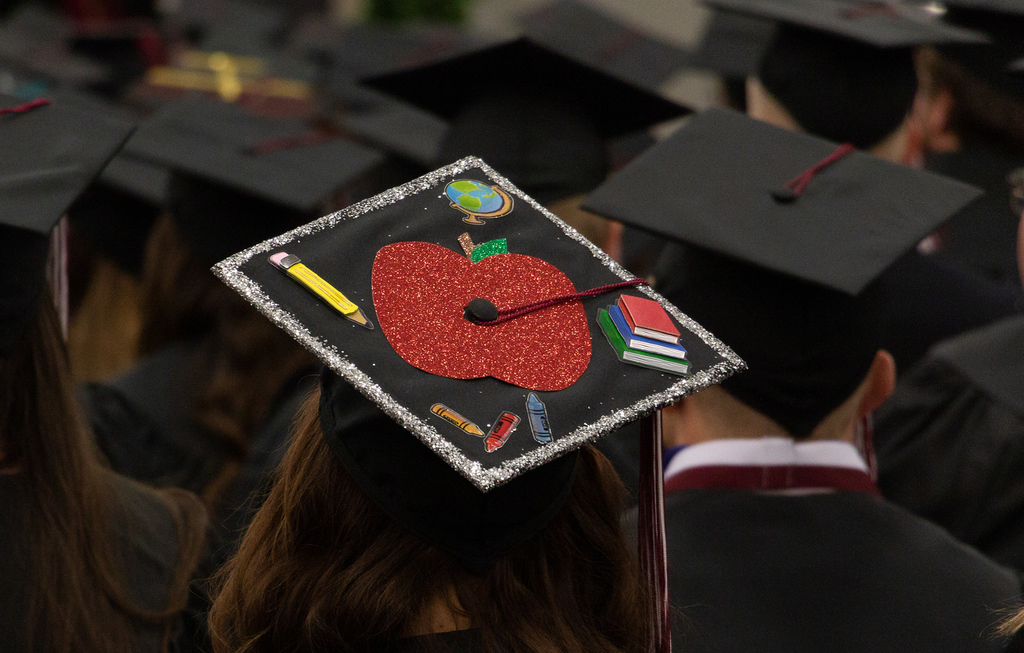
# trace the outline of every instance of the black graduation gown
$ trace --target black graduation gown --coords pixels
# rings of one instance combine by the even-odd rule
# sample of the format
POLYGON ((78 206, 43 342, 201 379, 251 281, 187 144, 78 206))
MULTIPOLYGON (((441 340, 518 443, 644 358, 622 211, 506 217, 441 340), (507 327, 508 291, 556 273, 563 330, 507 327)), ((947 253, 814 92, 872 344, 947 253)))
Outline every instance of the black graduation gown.
POLYGON ((1018 576, 955 540, 939 528, 872 494, 856 492, 780 496, 743 490, 700 489, 675 491, 665 495, 671 602, 682 611, 673 616, 673 650, 688 652, 749 653, 944 653, 1002 650, 1006 642, 987 636, 998 617, 991 610, 1013 606, 1020 589, 1018 576))
MULTIPOLYGON (((178 568, 178 531, 171 514, 161 500, 151 492, 122 478, 117 478, 115 488, 124 508, 114 512, 120 517, 115 524, 114 537, 108 545, 117 548, 123 565, 120 570, 130 597, 142 608, 155 611, 165 610, 168 602, 170 586, 178 568)), ((0 475, 0 572, 0 653, 19 653, 23 651, 24 619, 30 580, 26 561, 31 553, 20 546, 20 534, 24 532, 29 504, 19 475, 0 475)), ((133 652, 142 653, 163 651, 164 627, 140 620, 134 624, 133 652)))
POLYGON ((875 414, 875 437, 880 487, 887 498, 946 528, 955 536, 1005 564, 1024 571, 1024 315, 1008 319, 941 344, 909 374, 900 380, 892 397, 875 414))
POLYGON ((195 399, 198 347, 195 343, 175 343, 140 360, 131 368, 108 383, 88 383, 81 388, 80 397, 98 445, 115 471, 131 478, 155 485, 179 487, 200 494, 222 467, 228 454, 224 444, 201 428, 192 420, 192 407, 195 399))
POLYGON ((1013 315, 1024 305, 1022 296, 1018 289, 996 283, 966 269, 956 266, 933 255, 923 255, 914 249, 903 256, 880 277, 878 282, 884 290, 887 304, 887 317, 882 345, 895 359, 898 373, 902 374, 923 358, 931 347, 942 341, 1013 315))
MULTIPOLYGON (((83 386, 80 393, 87 416, 98 443, 114 470, 132 478, 156 485, 180 487, 200 494, 220 470, 230 454, 224 442, 207 432, 192 418, 198 379, 199 347, 192 343, 178 343, 166 347, 139 361, 129 370, 109 383, 93 383, 83 386)), ((286 446, 294 415, 310 386, 305 381, 315 369, 311 368, 298 373, 284 385, 268 411, 268 417, 251 442, 249 456, 238 479, 224 494, 225 513, 230 515, 278 464, 286 446)))
POLYGON ((967 142, 960 151, 928 155, 925 162, 926 169, 979 186, 986 191, 986 195, 954 215, 939 231, 943 236, 944 248, 940 255, 957 264, 964 266, 1000 283, 1020 288, 1014 245, 1020 216, 1013 213, 1009 202, 1010 190, 1006 175, 1016 168, 1024 166, 1024 154, 1003 153, 980 143, 967 142))

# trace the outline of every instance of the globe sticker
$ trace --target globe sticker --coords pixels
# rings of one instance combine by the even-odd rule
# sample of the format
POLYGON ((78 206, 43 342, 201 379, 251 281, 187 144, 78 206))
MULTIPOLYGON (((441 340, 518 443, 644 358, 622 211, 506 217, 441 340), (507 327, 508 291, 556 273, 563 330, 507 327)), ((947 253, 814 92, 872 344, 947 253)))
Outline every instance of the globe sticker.
POLYGON ((466 224, 479 225, 486 224, 481 218, 488 219, 503 217, 513 210, 513 201, 512 197, 495 185, 488 185, 479 181, 466 179, 449 182, 445 189, 445 194, 451 202, 452 207, 465 213, 463 220, 466 224))

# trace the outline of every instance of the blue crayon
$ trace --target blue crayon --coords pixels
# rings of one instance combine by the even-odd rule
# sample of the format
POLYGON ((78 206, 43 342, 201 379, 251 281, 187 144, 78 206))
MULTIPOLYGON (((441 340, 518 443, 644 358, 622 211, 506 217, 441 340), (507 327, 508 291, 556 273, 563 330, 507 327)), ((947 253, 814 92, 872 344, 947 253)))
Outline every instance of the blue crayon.
POLYGON ((535 440, 542 444, 551 443, 552 437, 545 405, 534 393, 529 393, 526 405, 527 411, 532 432, 535 440))

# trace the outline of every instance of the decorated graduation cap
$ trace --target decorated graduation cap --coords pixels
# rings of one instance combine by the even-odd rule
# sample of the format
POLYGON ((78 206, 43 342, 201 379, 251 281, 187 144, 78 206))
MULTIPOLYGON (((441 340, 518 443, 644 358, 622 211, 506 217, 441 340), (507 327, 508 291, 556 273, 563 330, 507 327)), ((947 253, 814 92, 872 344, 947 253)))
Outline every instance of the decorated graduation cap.
POLYGON ((215 273, 324 362, 320 416, 327 442, 362 488, 400 523, 472 568, 482 568, 543 528, 566 497, 578 449, 613 430, 722 379, 742 367, 742 361, 723 344, 480 160, 470 157, 238 253, 215 266, 215 273))
POLYGON ((71 106, 39 100, 28 103, 8 96, 0 96, 0 166, 0 327, 0 356, 5 356, 12 351, 30 321, 45 285, 45 271, 50 234, 69 206, 90 183, 128 137, 134 126, 98 113, 71 106))
POLYGON ((795 436, 805 436, 860 385, 878 348, 884 323, 882 289, 875 281, 897 259, 942 221, 981 195, 980 189, 930 173, 907 168, 823 139, 774 127, 730 110, 714 109, 701 113, 673 135, 644 154, 585 199, 585 209, 660 234, 677 242, 659 264, 656 287, 689 314, 726 340, 750 364, 750 371, 727 381, 723 387, 745 403, 775 420, 795 436))
POLYGON ((578 0, 556 0, 525 17, 523 23, 525 34, 535 41, 644 88, 656 89, 674 73, 686 64, 689 56, 687 51, 658 39, 578 0))
POLYGON ((253 114, 234 104, 194 98, 169 104, 140 127, 126 146, 128 156, 172 169, 168 199, 177 222, 188 235, 194 250, 210 264, 250 242, 259 240, 306 221, 348 185, 380 163, 380 152, 310 128, 306 122, 295 119, 274 119, 253 114))
POLYGON ((605 178, 608 168, 607 140, 684 114, 688 110, 576 57, 524 37, 411 69, 402 70, 365 80, 366 85, 388 93, 448 120, 451 126, 440 146, 439 158, 448 161, 467 155, 483 156, 539 202, 546 203, 591 190, 605 178), (469 74, 475 79, 488 79, 481 92, 452 92, 451 84, 469 74))
POLYGON ((917 89, 917 78, 913 58, 913 47, 946 43, 984 43, 987 39, 983 34, 945 24, 923 9, 909 4, 868 2, 848 0, 705 0, 706 4, 723 11, 775 22, 778 27, 758 66, 757 77, 768 91, 786 108, 799 125, 811 133, 835 140, 852 142, 856 147, 867 148, 880 143, 901 125, 910 109, 917 89))

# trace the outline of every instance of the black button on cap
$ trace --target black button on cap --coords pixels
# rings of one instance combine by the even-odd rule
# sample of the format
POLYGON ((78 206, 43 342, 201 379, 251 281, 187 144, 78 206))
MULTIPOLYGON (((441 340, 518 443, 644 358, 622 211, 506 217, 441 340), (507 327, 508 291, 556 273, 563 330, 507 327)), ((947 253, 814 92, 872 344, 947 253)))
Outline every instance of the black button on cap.
POLYGON ((476 322, 488 322, 497 319, 498 315, 498 309, 493 303, 485 299, 479 298, 475 298, 469 302, 464 311, 464 317, 469 320, 476 322))
POLYGON ((771 191, 771 195, 778 203, 790 203, 796 200, 797 194, 791 189, 787 187, 782 188, 771 191))

